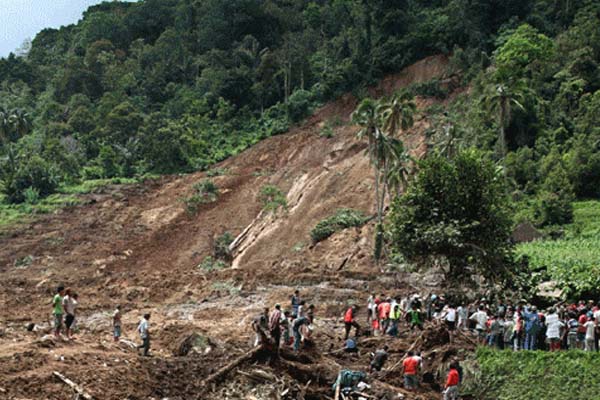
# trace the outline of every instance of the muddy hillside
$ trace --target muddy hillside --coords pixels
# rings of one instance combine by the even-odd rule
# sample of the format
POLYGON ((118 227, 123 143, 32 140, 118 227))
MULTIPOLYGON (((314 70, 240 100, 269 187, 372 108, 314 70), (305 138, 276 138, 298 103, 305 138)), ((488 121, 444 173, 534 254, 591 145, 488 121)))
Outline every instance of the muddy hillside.
MULTIPOLYGON (((371 291, 400 295, 435 290, 436 280, 399 272, 382 273, 371 263, 373 223, 335 233, 327 239, 314 245, 309 234, 316 224, 343 208, 355 209, 367 216, 374 215, 373 174, 365 154, 366 143, 355 138, 358 128, 348 121, 357 101, 348 95, 323 107, 289 133, 269 138, 215 167, 210 178, 218 188, 215 201, 197 204, 192 213, 184 200, 193 195, 195 185, 207 178, 206 173, 165 177, 134 186, 107 187, 85 196, 83 204, 9 228, 0 238, 0 399, 57 399, 85 398, 78 390, 95 399, 332 399, 331 386, 340 368, 366 369, 370 353, 388 341, 391 355, 386 369, 371 379, 370 398, 439 399, 442 374, 452 356, 461 357, 473 344, 470 337, 458 336, 449 343, 448 333, 438 326, 427 326, 422 334, 402 328, 399 339, 363 338, 360 355, 351 357, 336 351, 342 346, 343 324, 341 317, 348 303, 364 302, 371 291), (293 289, 299 289, 306 300, 316 306, 314 345, 296 354, 284 348, 280 362, 270 365, 262 348, 253 348, 251 321, 263 307, 271 307, 279 301, 286 308, 293 289), (51 324, 51 298, 58 283, 75 289, 80 294, 76 341, 56 341, 49 335, 51 324), (410 348, 423 352, 427 384, 416 394, 403 390, 399 362, 410 348), (139 357, 131 345, 139 340, 135 328, 143 313, 151 312, 152 358, 139 357), (274 212, 266 210, 260 194, 265 186, 275 186, 285 197, 285 206, 274 212), (232 237, 230 258, 222 265, 209 265, 220 237, 227 231, 232 237), (123 307, 123 342, 114 344, 111 335, 111 312, 118 303, 123 307), (333 120, 333 135, 320 135, 325 125, 333 120), (78 385, 76 390, 59 377, 78 385)), ((410 84, 436 79, 449 81, 446 58, 432 56, 383 81, 371 91, 374 96, 383 96, 410 84)), ((416 158, 428 150, 424 133, 431 124, 423 110, 439 100, 417 98, 419 110, 414 127, 403 137, 416 158)), ((358 318, 364 323, 366 312, 358 318)))

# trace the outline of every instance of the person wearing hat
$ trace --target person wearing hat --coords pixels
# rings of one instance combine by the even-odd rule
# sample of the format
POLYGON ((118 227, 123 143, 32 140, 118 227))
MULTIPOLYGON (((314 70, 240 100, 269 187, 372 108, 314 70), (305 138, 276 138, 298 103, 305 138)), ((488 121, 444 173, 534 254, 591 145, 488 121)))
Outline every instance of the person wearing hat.
POLYGON ((275 349, 275 354, 278 354, 279 350, 281 335, 281 325, 282 315, 281 308, 280 304, 276 304, 274 309, 271 314, 269 318, 269 329, 270 335, 274 343, 275 349))

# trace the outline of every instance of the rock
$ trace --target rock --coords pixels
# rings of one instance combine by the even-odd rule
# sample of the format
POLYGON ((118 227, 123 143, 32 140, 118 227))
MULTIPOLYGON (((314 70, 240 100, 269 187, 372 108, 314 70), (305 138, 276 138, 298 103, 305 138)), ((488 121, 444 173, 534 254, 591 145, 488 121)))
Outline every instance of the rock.
POLYGON ((36 326, 36 324, 34 323, 28 323, 26 327, 27 331, 32 332, 35 330, 36 326))

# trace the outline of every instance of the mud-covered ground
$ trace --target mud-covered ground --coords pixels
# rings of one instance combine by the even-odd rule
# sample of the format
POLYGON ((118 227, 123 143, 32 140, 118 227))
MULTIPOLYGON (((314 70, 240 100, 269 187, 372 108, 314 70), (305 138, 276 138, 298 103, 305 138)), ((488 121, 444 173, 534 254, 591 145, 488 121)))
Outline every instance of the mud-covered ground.
MULTIPOLYGON (((349 95, 323 107, 303 124, 286 134, 270 138, 219 165, 225 174, 211 178, 220 187, 217 201, 201 205, 195 214, 187 213, 183 199, 190 196, 194 184, 207 177, 204 173, 167 177, 128 187, 110 186, 81 197, 84 204, 5 229, 0 236, 0 399, 73 399, 73 390, 52 375, 57 370, 97 399, 222 399, 330 398, 332 381, 340 368, 368 368, 369 353, 382 345, 384 339, 367 339, 361 345, 361 354, 357 359, 334 352, 342 346, 342 312, 353 302, 364 304, 369 293, 376 291, 396 296, 437 290, 438 280, 404 272, 381 273, 371 262, 373 225, 345 230, 316 245, 310 242, 310 229, 340 208, 353 208, 372 215, 373 193, 372 171, 364 154, 365 144, 356 139, 357 128, 347 121, 357 102, 349 95), (297 287, 308 302, 316 305, 315 347, 303 350, 299 358, 284 350, 280 364, 267 365, 262 354, 241 364, 216 385, 202 383, 212 373, 251 349, 252 335, 250 323, 262 308, 289 304, 289 296, 297 287), (68 343, 44 338, 50 331, 52 294, 59 283, 74 289, 80 296, 77 339, 68 343), (124 338, 137 342, 135 328, 143 313, 151 311, 152 358, 140 358, 129 345, 112 343, 110 313, 118 303, 124 308, 124 338), (214 251, 215 238, 227 231, 237 238, 230 267, 209 272, 197 266, 214 251), (277 185, 287 197, 287 208, 274 214, 260 211, 259 190, 266 184, 277 185), (319 136, 325 123, 334 118, 341 120, 332 139, 319 136), (24 329, 30 323, 37 324, 34 333, 24 329)), ((440 372, 451 355, 462 356, 472 345, 467 336, 449 345, 437 337, 445 335, 432 327, 426 337, 403 329, 401 338, 389 341, 392 351, 388 369, 395 365, 413 344, 427 355, 425 366, 433 378, 417 396, 407 394, 405 398, 439 398, 440 372)), ((434 56, 410 67, 387 80, 372 92, 380 96, 411 83, 446 77, 446 59, 434 56)), ((403 137, 416 157, 427 151, 424 132, 430 125, 425 115, 419 115, 414 128, 403 137)), ((403 390, 397 367, 376 380, 374 395, 403 390)), ((432 99, 417 99, 420 110, 436 102, 432 99)))

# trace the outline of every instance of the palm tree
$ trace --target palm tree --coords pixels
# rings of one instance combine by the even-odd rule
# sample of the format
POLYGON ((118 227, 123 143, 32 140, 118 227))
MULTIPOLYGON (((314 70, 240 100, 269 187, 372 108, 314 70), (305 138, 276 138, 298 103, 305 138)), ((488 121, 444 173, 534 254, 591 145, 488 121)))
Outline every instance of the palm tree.
POLYGON ((499 130, 498 139, 500 157, 505 157, 507 152, 506 141, 506 128, 510 123, 512 119, 512 115, 513 107, 524 110, 522 103, 525 90, 522 83, 520 81, 511 86, 507 84, 497 84, 492 86, 490 90, 482 96, 481 101, 491 114, 496 115, 499 130))
POLYGON ((9 138, 10 130, 11 125, 9 121, 9 114, 8 110, 7 110, 2 107, 0 107, 0 143, 2 143, 7 142, 9 138))
POLYGON ((17 135, 21 137, 29 133, 31 126, 29 119, 29 114, 24 110, 18 108, 11 111, 9 117, 9 124, 13 127, 14 131, 17 135))
POLYGON ((401 194, 401 190, 406 187, 408 183, 408 179, 412 174, 412 167, 414 160, 406 150, 402 141, 397 139, 391 139, 391 149, 395 155, 391 159, 391 164, 385 177, 388 188, 389 201, 392 202, 394 196, 399 197, 401 194))
POLYGON ((405 131, 414 125, 414 115, 416 111, 416 105, 414 101, 414 97, 407 91, 403 91, 395 94, 388 100, 383 102, 380 106, 379 112, 382 116, 383 122, 383 130, 390 136, 396 136, 399 130, 405 131))
POLYGON ((384 120, 382 114, 383 106, 372 99, 365 99, 359 105, 352 115, 353 122, 363 127, 358 133, 359 138, 367 137, 368 145, 367 152, 375 173, 375 193, 376 201, 377 223, 375 245, 375 262, 379 264, 383 242, 383 215, 385 199, 388 183, 387 177, 393 165, 395 165, 403 147, 400 140, 387 136, 381 128, 384 120))

